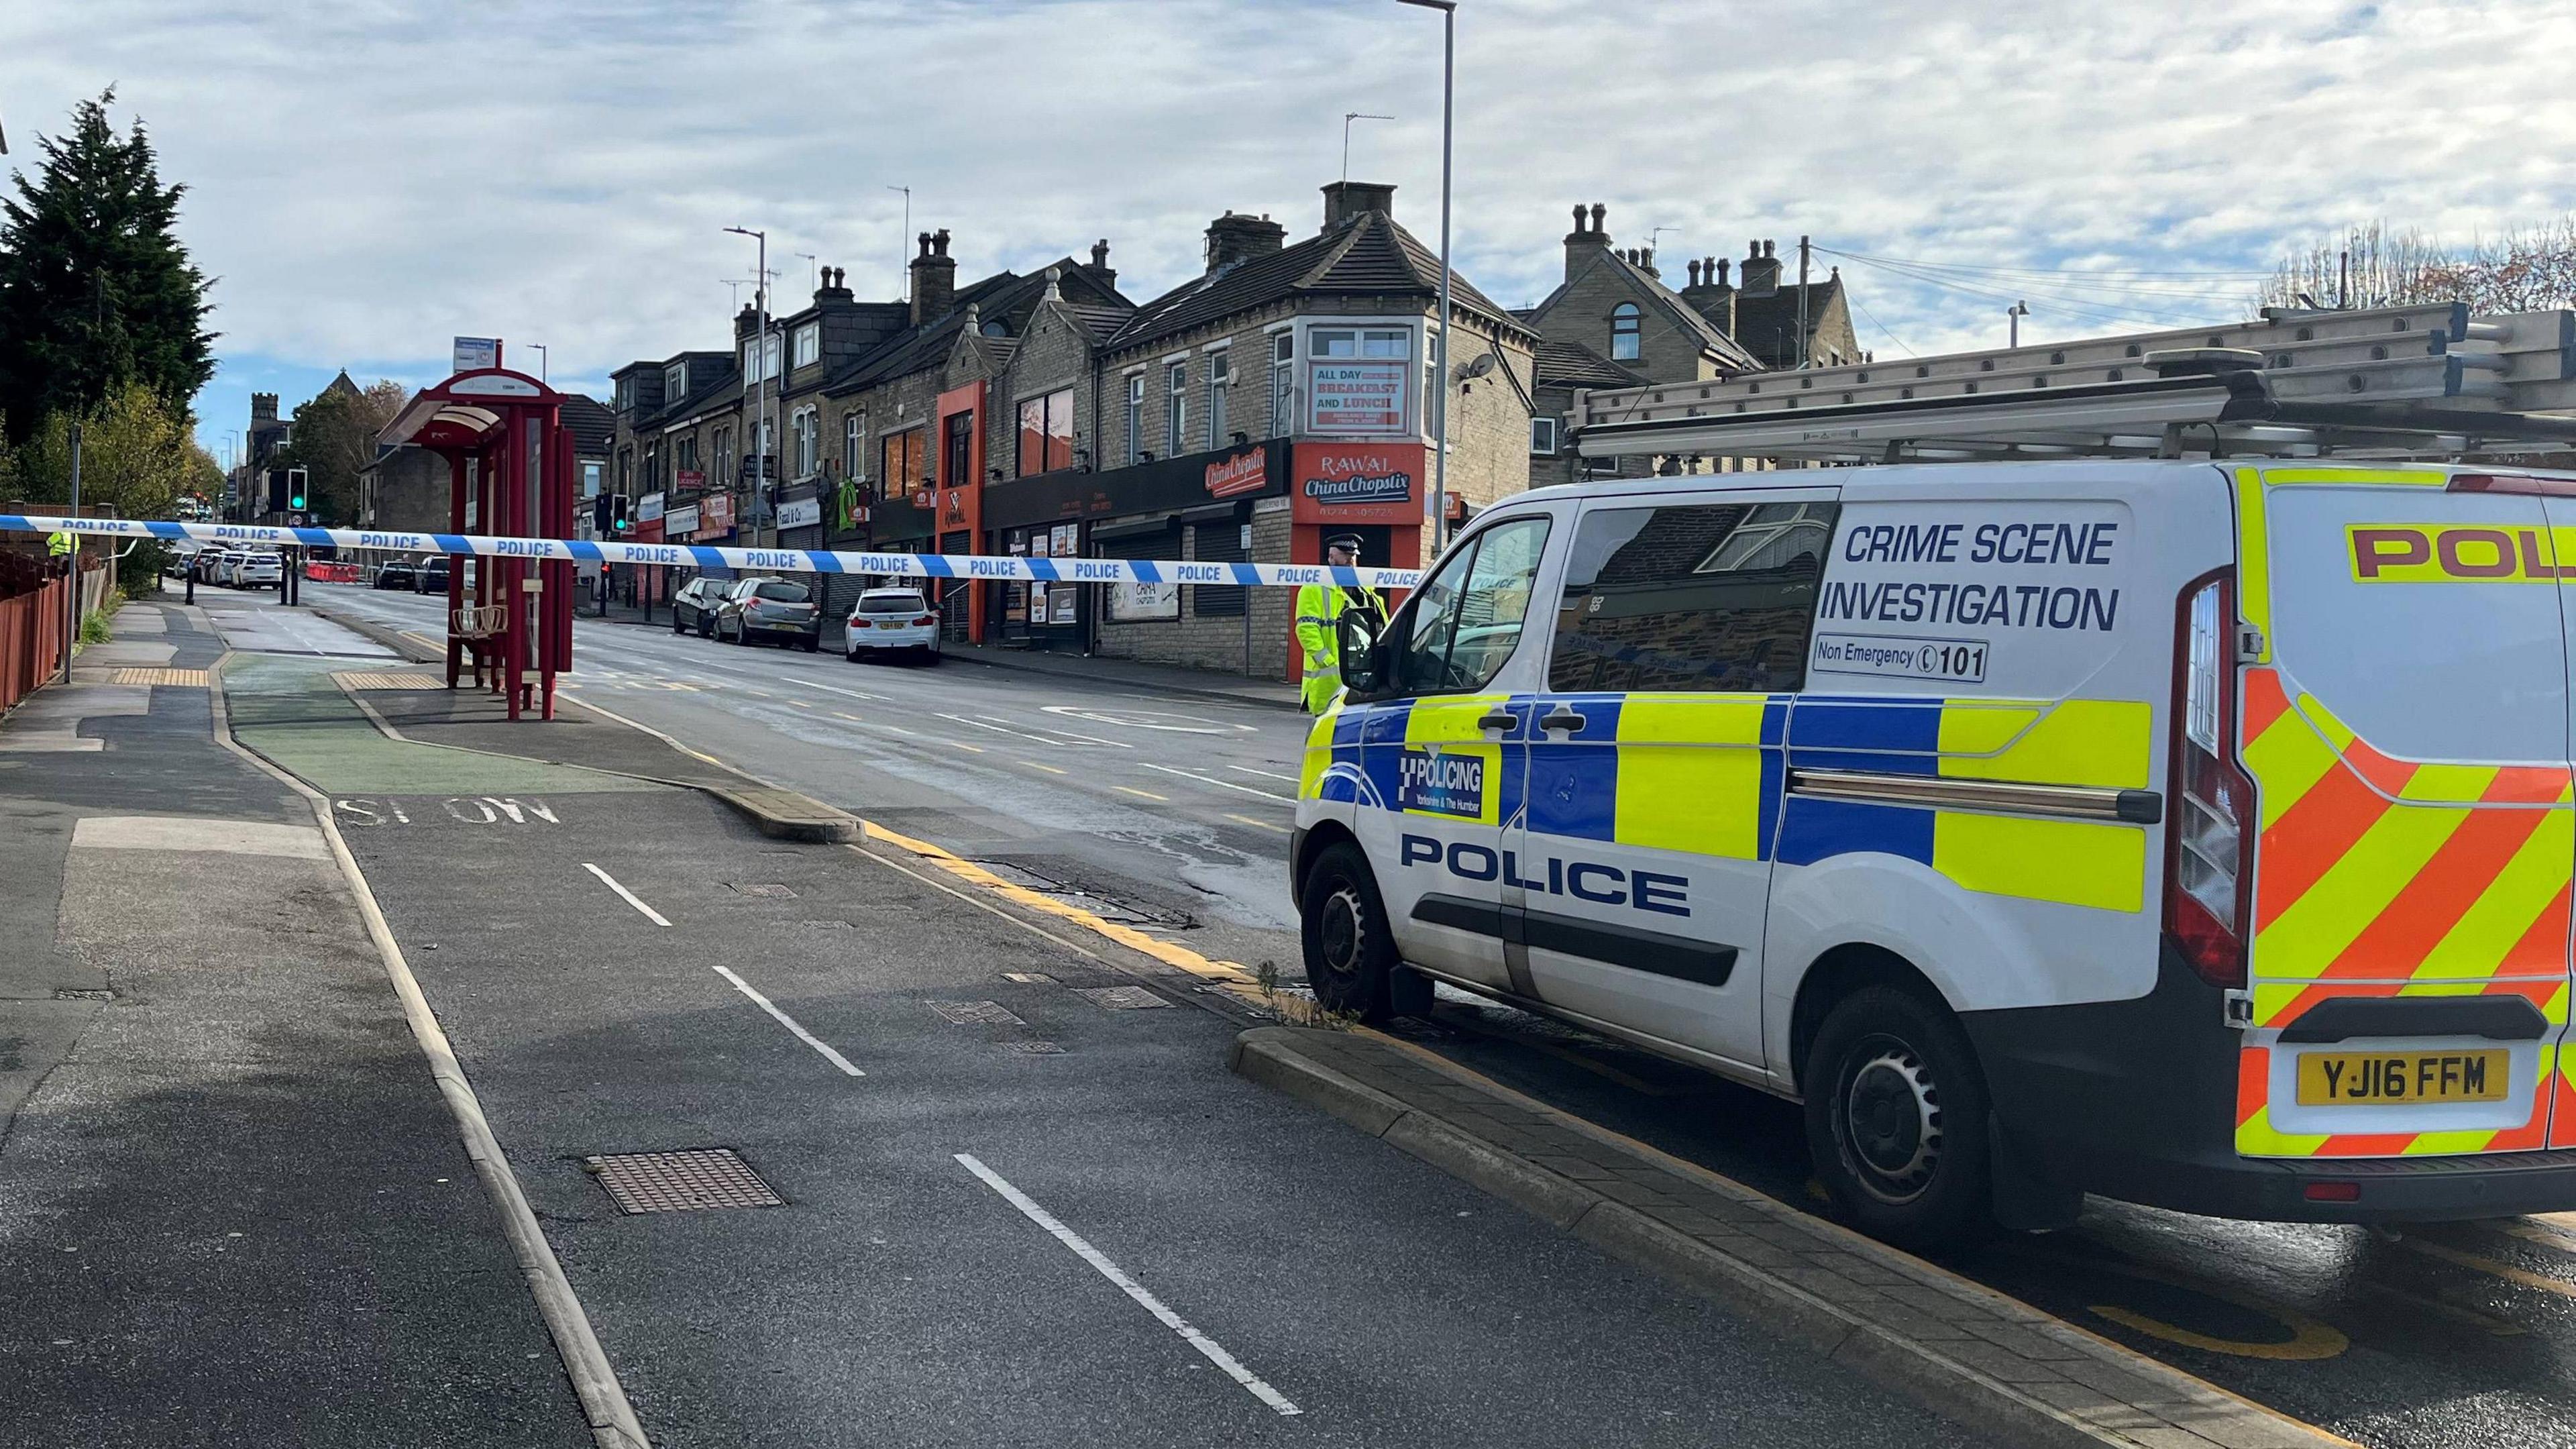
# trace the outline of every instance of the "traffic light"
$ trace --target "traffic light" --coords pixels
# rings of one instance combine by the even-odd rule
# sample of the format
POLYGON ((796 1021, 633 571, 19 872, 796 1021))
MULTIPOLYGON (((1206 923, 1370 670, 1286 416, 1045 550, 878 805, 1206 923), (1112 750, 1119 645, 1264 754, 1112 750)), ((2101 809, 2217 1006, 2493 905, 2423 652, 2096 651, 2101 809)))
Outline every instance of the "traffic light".
POLYGON ((594 497, 594 535, 601 537, 612 537, 630 532, 633 527, 627 495, 603 493, 594 497))
POLYGON ((288 506, 290 511, 302 512, 307 506, 307 469, 300 467, 292 467, 287 470, 289 499, 288 506))
POLYGON ((634 527, 634 521, 631 515, 629 496, 624 494, 611 495, 611 532, 617 534, 630 533, 634 527))

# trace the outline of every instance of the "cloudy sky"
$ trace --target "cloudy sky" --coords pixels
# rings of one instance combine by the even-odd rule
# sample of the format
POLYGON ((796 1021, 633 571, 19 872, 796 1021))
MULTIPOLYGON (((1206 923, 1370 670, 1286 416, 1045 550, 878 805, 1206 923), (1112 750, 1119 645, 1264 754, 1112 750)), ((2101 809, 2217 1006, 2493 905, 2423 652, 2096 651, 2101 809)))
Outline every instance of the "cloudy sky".
MULTIPOLYGON (((1041 265, 1107 236, 1128 292, 1141 300, 1195 275, 1205 222, 1227 208, 1273 214, 1299 235, 1319 222, 1317 187, 1339 174, 1345 112, 1395 115, 1355 128, 1351 174, 1398 184, 1398 218, 1437 236, 1439 17, 1385 0, 364 0, 0 0, 0 109, 18 166, 78 99, 115 84, 120 121, 141 115, 189 198, 182 229, 215 286, 222 371, 199 402, 203 435, 220 454, 256 389, 303 399, 333 372, 435 381, 456 333, 546 344, 555 381, 596 391, 623 361, 726 342, 729 287, 754 272, 751 245, 721 227, 767 227, 783 298, 802 298, 814 263, 844 266, 863 297, 899 293, 907 185, 914 229, 949 227, 963 276, 1041 265)), ((1456 253, 1461 271, 1506 304, 1536 301, 1558 280, 1570 207, 1603 201, 1616 244, 1659 242, 1670 281, 1692 255, 1742 256, 1748 238, 1810 235, 1851 281, 1863 343, 1891 356, 2000 343, 2008 302, 2026 297, 2034 338, 2234 318, 2282 248, 2380 217, 2457 242, 2576 207, 2576 0, 2161 0, 1887 0, 1460 0, 1456 253)))

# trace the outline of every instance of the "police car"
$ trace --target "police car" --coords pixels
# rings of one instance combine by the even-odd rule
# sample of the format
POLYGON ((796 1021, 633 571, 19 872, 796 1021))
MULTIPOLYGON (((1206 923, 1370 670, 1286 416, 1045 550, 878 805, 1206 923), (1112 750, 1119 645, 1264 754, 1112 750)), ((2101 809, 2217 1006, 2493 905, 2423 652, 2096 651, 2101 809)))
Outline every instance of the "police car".
POLYGON ((1435 980, 1568 1021, 1801 1102, 1818 1173, 1848 1220, 1910 1245, 2070 1221, 2084 1193, 2244 1219, 2395 1222, 2576 1208, 2576 1050, 2565 1058, 2576 843, 2569 681, 2576 479, 2440 468, 2156 461, 1901 466, 1637 480, 1534 491, 1489 510, 1376 637, 1344 641, 1345 697, 1306 742, 1291 867, 1311 985, 1324 1005, 1370 1018, 1425 1009, 1435 980))

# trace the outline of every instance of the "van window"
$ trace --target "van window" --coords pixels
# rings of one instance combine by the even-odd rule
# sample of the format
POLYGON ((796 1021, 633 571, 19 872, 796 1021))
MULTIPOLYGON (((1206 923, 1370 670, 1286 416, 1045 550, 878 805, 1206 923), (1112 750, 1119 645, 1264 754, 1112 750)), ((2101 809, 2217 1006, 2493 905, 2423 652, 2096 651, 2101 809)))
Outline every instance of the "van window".
POLYGON ((1838 505, 1829 502, 1683 505, 1595 511, 1584 517, 1569 555, 1548 684, 1554 691, 1794 691, 1801 688, 1822 560, 1830 544, 1838 505))
POLYGON ((1445 562, 1418 597, 1395 676, 1399 692, 1410 694, 1475 690, 1490 682, 1517 647, 1550 521, 1543 517, 1517 520, 1488 529, 1445 562))

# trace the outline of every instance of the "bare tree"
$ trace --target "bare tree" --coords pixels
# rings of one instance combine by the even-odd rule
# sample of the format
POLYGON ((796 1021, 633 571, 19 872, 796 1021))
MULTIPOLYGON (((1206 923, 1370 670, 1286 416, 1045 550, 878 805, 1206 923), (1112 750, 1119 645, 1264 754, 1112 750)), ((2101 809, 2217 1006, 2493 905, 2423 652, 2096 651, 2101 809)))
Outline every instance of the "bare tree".
POLYGON ((2261 305, 2365 308, 2458 301, 2487 314, 2576 307, 2576 212, 2537 225, 2517 227, 2457 251, 2417 230, 2394 231, 2383 221, 2355 227, 2339 240, 2316 242, 2284 258, 2257 296, 2261 305))

